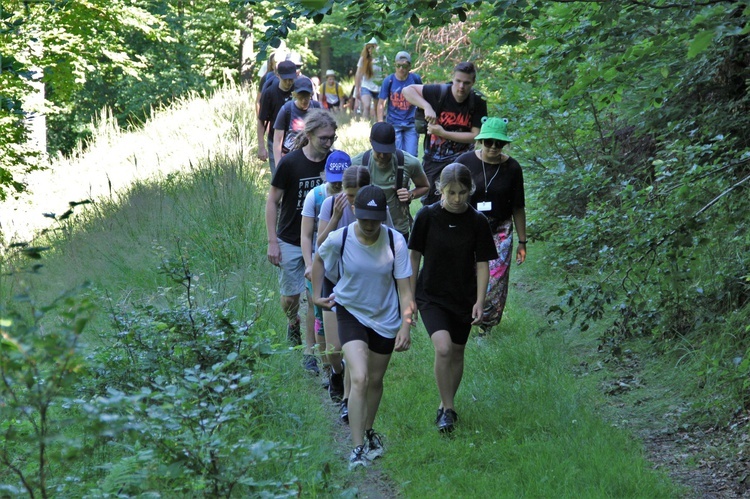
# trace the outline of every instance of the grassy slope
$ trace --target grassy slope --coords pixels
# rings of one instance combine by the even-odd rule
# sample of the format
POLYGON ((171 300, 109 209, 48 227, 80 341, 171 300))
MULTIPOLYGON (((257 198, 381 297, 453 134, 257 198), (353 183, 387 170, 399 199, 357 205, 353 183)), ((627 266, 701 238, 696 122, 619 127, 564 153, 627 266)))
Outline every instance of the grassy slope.
MULTIPOLYGON (((69 226, 54 237, 55 253, 47 258, 44 274, 27 279, 40 295, 51 295, 87 280, 117 308, 136 301, 158 300, 157 288, 171 285, 157 270, 161 258, 181 250, 192 258, 191 267, 201 277, 198 299, 205 303, 236 295, 233 307, 240 318, 257 318, 256 327, 278 347, 277 354, 264 359, 256 374, 267 390, 263 398, 263 414, 248 415, 247 433, 257 438, 286 441, 303 446, 306 454, 257 467, 257 477, 285 481, 305 495, 337 495, 358 481, 346 472, 340 443, 334 441, 331 411, 321 404, 321 390, 301 372, 299 352, 286 351, 283 340, 283 319, 277 303, 275 271, 266 263, 263 212, 268 176, 253 159, 254 128, 248 125, 253 97, 230 90, 212 99, 209 105, 169 112, 170 124, 182 124, 170 135, 157 123, 147 124, 143 134, 157 138, 164 158, 205 136, 205 129, 196 124, 209 122, 225 130, 215 142, 171 165, 175 172, 141 183, 86 211, 73 232, 69 226)), ((446 493, 467 497, 603 497, 675 496, 675 489, 643 459, 641 446, 626 431, 610 426, 596 414, 601 401, 593 381, 573 377, 570 347, 561 325, 548 324, 543 314, 551 299, 547 285, 552 279, 533 245, 526 265, 513 269, 510 301, 503 325, 486 338, 470 338, 465 377, 456 403, 461 418, 459 428, 450 440, 438 436, 431 421, 438 403, 432 372, 432 349, 422 328, 417 328, 412 351, 394 355, 386 380, 386 391, 375 429, 385 433, 388 452, 379 464, 408 498, 446 493)), ((368 126, 356 123, 339 129, 339 146, 355 154, 367 143, 368 126)), ((91 341, 110 330, 104 310, 89 332, 91 341)), ((103 157, 116 158, 129 135, 122 136, 103 157)), ((81 469, 93 470, 100 462, 80 462, 81 469)), ((3 293, 19 285, 6 278, 3 293)), ((103 475, 91 474, 92 481, 103 475)))

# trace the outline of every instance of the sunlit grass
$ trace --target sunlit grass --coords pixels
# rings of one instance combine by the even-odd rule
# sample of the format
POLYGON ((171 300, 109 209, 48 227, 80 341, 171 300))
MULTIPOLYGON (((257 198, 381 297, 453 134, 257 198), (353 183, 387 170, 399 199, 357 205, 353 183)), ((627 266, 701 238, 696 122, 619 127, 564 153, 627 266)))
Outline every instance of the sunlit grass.
MULTIPOLYGON (((241 319, 251 321, 276 350, 259 361, 254 374, 261 389, 262 413, 246 415, 247 435, 301 446, 303 455, 292 460, 262 463, 255 471, 255 479, 293 479, 303 496, 336 496, 358 479, 346 471, 347 432, 342 436, 323 390, 302 372, 299 351, 287 350, 278 298, 277 272, 267 261, 264 207, 268 181, 266 166, 254 158, 253 96, 237 89, 226 89, 205 100, 193 97, 159 113, 141 129, 127 134, 102 124, 93 146, 47 173, 51 185, 64 168, 72 180, 99 182, 87 195, 95 202, 37 240, 51 246, 40 274, 19 276, 40 294, 52 296, 88 280, 101 300, 101 311, 87 334, 90 340, 113 333, 107 313, 133 303, 159 299, 157 290, 180 286, 158 271, 164 258, 184 255, 197 279, 195 299, 203 305, 233 297, 232 309, 241 319), (119 173, 111 193, 106 178, 119 173)), ((567 342, 544 317, 541 283, 551 279, 541 262, 513 269, 510 301, 503 324, 487 337, 469 339, 465 378, 457 399, 460 421, 453 438, 439 436, 432 421, 439 401, 432 371, 433 349, 422 327, 415 330, 410 352, 394 354, 376 427, 384 433, 387 452, 377 465, 399 486, 404 497, 454 496, 459 497, 655 497, 675 496, 667 481, 644 461, 640 445, 629 433, 604 422, 597 413, 598 394, 591 385, 572 377, 567 342)), ((336 146, 353 156, 369 148, 370 123, 341 115, 336 146)), ((92 470, 121 450, 114 450, 74 464, 92 470)), ((63 188, 62 204, 78 199, 63 188)))

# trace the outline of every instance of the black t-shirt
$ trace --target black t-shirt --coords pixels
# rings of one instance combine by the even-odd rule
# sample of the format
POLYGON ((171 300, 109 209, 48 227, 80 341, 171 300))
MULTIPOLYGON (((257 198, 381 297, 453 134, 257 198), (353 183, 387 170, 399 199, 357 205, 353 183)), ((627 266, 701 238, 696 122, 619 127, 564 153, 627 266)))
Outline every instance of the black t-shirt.
POLYGON ((271 185, 284 191, 281 200, 277 226, 277 237, 286 243, 301 246, 301 214, 305 198, 308 192, 322 182, 320 173, 325 169, 326 158, 319 162, 310 161, 305 155, 302 150, 298 149, 284 156, 278 164, 271 185))
POLYGON ((279 112, 273 125, 273 128, 278 131, 283 131, 284 135, 282 151, 286 153, 290 150, 297 135, 304 130, 305 125, 304 121, 307 114, 311 109, 322 108, 320 102, 311 100, 307 110, 303 110, 297 107, 293 99, 283 105, 279 112))
POLYGON ((408 247, 423 254, 424 262, 417 281, 416 300, 420 307, 428 303, 433 303, 459 315, 470 323, 472 308, 476 300, 476 262, 491 261, 498 257, 487 218, 470 207, 465 212, 458 214, 447 211, 438 202, 420 209, 416 216, 408 247))
MULTIPOLYGON (((487 115, 487 103, 477 95, 467 97, 462 103, 458 103, 453 96, 451 89, 447 89, 442 106, 440 105, 441 89, 445 84, 431 84, 423 86, 422 93, 423 97, 434 109, 440 111, 436 122, 448 131, 470 132, 473 127, 481 128, 481 118, 487 115), (473 112, 470 112, 472 98, 473 100, 473 112)), ((457 143, 431 134, 428 150, 425 152, 425 156, 437 162, 446 161, 453 159, 467 150, 473 150, 473 143, 457 143)))
POLYGON ((477 209, 479 202, 492 202, 492 210, 481 212, 499 222, 509 220, 512 216, 513 210, 517 208, 525 208, 525 194, 522 168, 516 160, 511 157, 505 162, 498 165, 493 165, 485 163, 483 168, 482 162, 476 155, 475 151, 470 151, 458 157, 455 161, 468 167, 471 172, 476 188, 475 193, 471 196, 470 204, 477 209), (489 188, 485 195, 485 185, 489 183, 489 188))
POLYGON ((261 94, 259 117, 262 122, 266 125, 271 125, 268 129, 268 139, 272 141, 274 136, 274 132, 273 125, 275 122, 278 114, 283 105, 292 98, 292 91, 285 92, 278 87, 278 79, 277 84, 271 87, 267 87, 261 94))

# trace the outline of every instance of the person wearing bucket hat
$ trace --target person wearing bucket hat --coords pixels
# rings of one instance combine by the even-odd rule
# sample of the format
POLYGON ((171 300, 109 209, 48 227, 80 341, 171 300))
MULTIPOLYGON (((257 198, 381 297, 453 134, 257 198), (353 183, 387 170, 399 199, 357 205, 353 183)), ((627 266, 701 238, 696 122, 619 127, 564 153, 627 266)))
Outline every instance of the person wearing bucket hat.
POLYGON ((336 113, 340 112, 343 104, 346 99, 345 93, 336 78, 336 74, 334 70, 330 69, 326 71, 325 78, 325 83, 322 88, 320 100, 323 107, 336 113))
POLYGON ((276 66, 275 78, 269 78, 260 96, 260 108, 257 121, 258 157, 262 160, 268 159, 272 176, 276 170, 276 164, 280 157, 274 155, 274 124, 283 105, 292 98, 292 89, 297 76, 296 66, 292 62, 281 60, 276 66))
POLYGON ((293 91, 293 100, 286 102, 279 111, 273 127, 275 131, 274 135, 273 150, 274 156, 277 161, 290 151, 293 143, 297 136, 304 127, 304 120, 309 110, 323 107, 320 103, 312 98, 313 90, 314 92, 312 80, 304 76, 300 76, 294 80, 293 91))
POLYGON ((473 89, 476 79, 476 66, 470 62, 460 62, 454 68, 451 84, 411 85, 403 90, 404 98, 423 110, 426 123, 426 134, 423 161, 423 168, 430 182, 430 190, 422 200, 424 205, 432 204, 439 199, 439 194, 435 188, 435 184, 443 167, 455 161, 459 155, 474 148, 474 140, 481 128, 481 118, 487 115, 487 104, 482 95, 473 89))
MULTIPOLYGON (((302 209, 301 230, 301 244, 302 254, 305 264, 305 275, 308 292, 312 293, 311 277, 312 265, 312 257, 317 245, 318 220, 324 200, 342 192, 342 179, 344 171, 351 165, 351 159, 346 152, 337 150, 332 152, 327 158, 324 173, 324 184, 319 185, 310 190, 305 198, 302 209)), ((311 299, 308 304, 314 317, 311 321, 315 335, 315 343, 318 347, 318 353, 322 357, 324 365, 324 371, 330 371, 330 367, 326 354, 326 342, 322 311, 320 307, 313 305, 311 299)), ((317 362, 314 355, 306 355, 304 361, 307 371, 317 372, 317 362)))
POLYGON ((381 76, 382 70, 381 66, 377 64, 377 56, 378 42, 374 37, 364 45, 357 64, 357 70, 355 76, 355 97, 361 104, 361 111, 363 119, 370 119, 371 111, 371 107, 374 103, 377 110, 377 102, 380 91, 381 76))
POLYGON ((351 384, 348 402, 348 416, 354 448, 349 455, 349 469, 365 466, 384 452, 382 438, 373 428, 383 392, 383 379, 393 351, 409 350, 411 343, 410 330, 415 307, 409 279, 412 273, 405 241, 382 223, 387 217, 386 195, 378 186, 368 185, 360 189, 354 201, 355 222, 331 233, 320 245, 313 264, 314 302, 327 310, 335 306, 339 335, 351 384), (326 273, 336 269, 339 277, 330 294, 323 294, 323 280, 326 273))
POLYGON ((489 219, 499 258, 490 262, 490 278, 485 303, 484 314, 480 326, 485 332, 501 322, 507 297, 514 231, 518 234, 518 245, 516 253, 516 263, 520 265, 525 261, 527 237, 526 228, 525 197, 523 174, 520 164, 514 158, 503 152, 503 148, 512 141, 507 132, 508 120, 494 117, 484 119, 480 132, 477 136, 477 148, 458 157, 456 161, 468 166, 477 188, 470 200, 471 205, 489 219))
POLYGON ((405 151, 414 156, 418 155, 418 135, 415 128, 415 116, 416 106, 410 103, 403 97, 402 90, 406 87, 413 84, 423 84, 420 75, 411 72, 411 57, 409 53, 402 51, 395 56, 395 72, 387 76, 384 80, 380 90, 377 112, 377 121, 386 121, 393 125, 396 135, 396 147, 405 151))
POLYGON ((425 194, 429 187, 427 178, 418 159, 410 154, 401 150, 396 147, 396 133, 394 127, 390 123, 380 122, 374 124, 371 129, 370 138, 372 149, 356 155, 352 160, 353 164, 367 167, 372 178, 372 183, 383 189, 386 194, 388 204, 396 228, 407 240, 411 228, 412 220, 409 205, 412 200, 425 194), (409 189, 410 182, 414 187, 409 189))

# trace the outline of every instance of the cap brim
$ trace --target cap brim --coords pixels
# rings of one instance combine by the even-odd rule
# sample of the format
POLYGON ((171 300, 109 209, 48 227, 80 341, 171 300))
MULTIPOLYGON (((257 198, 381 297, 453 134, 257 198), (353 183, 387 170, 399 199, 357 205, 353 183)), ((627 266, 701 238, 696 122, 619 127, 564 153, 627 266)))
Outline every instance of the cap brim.
POLYGON ((295 72, 283 73, 279 73, 279 78, 284 79, 296 79, 297 77, 297 75, 296 70, 295 72))
POLYGON ((343 178, 343 174, 339 173, 332 173, 326 172, 326 182, 341 182, 343 178))
POLYGON ((386 221, 387 217, 387 212, 380 210, 374 210, 363 208, 359 208, 355 207, 355 216, 357 219, 382 221, 386 221))
POLYGON ((389 144, 385 144, 377 142, 371 139, 370 141, 372 148, 375 152, 382 153, 395 153, 396 149, 395 143, 389 144))
POLYGON ((493 134, 491 133, 483 134, 480 132, 475 138, 475 140, 479 140, 490 139, 498 140, 510 143, 512 140, 506 136, 501 134, 493 134))

